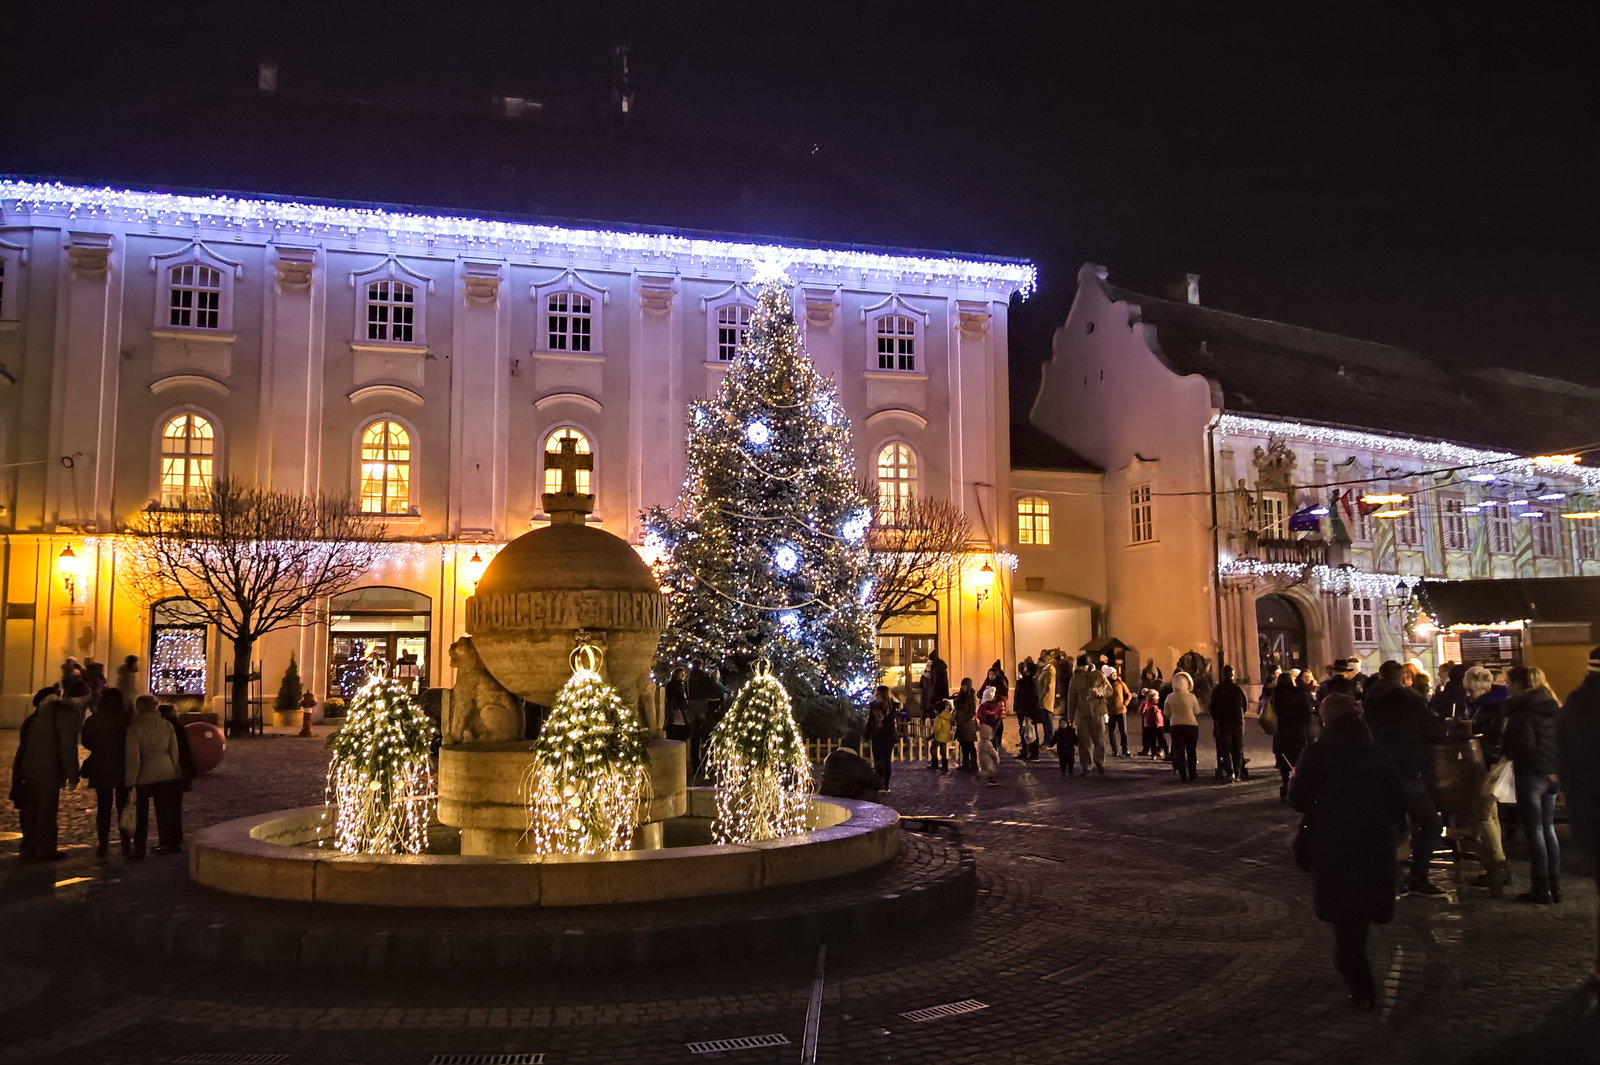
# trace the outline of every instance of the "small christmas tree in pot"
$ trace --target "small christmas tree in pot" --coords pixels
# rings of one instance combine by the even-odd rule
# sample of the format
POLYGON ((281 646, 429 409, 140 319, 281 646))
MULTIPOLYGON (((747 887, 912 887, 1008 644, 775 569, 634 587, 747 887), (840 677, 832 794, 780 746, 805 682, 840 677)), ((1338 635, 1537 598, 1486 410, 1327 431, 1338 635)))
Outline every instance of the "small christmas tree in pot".
POLYGON ((297 727, 301 725, 302 709, 300 705, 303 693, 301 677, 296 659, 292 655, 290 662, 282 678, 274 703, 274 724, 280 727, 297 727))

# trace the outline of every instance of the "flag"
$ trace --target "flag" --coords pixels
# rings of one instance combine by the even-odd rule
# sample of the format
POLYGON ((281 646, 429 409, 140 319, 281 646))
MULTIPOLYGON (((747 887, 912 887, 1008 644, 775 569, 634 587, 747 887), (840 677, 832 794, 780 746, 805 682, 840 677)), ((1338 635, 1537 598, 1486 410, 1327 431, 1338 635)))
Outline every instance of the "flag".
POLYGON ((1332 528, 1332 538, 1334 543, 1345 546, 1351 545, 1352 540, 1349 534, 1349 525, 1354 519, 1350 508, 1349 495, 1336 489, 1331 495, 1329 509, 1332 528))
POLYGON ((1289 519, 1288 528, 1289 532, 1302 532, 1321 533, 1321 517, 1315 512, 1321 509, 1314 504, 1308 504, 1295 512, 1289 519))

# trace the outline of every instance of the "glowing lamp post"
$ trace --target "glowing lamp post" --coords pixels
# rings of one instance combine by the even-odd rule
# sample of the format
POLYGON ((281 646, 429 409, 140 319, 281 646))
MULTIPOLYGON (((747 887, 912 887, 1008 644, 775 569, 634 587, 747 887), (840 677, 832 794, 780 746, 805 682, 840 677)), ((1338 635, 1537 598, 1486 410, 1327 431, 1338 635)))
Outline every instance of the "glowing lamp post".
POLYGON ((995 577, 995 570, 989 562, 985 562, 977 572, 975 578, 975 595, 977 608, 980 612, 983 605, 991 593, 995 577))
POLYGON ((465 574, 469 580, 475 593, 484 573, 488 563, 481 557, 481 551, 475 550, 472 556, 465 566, 465 574))

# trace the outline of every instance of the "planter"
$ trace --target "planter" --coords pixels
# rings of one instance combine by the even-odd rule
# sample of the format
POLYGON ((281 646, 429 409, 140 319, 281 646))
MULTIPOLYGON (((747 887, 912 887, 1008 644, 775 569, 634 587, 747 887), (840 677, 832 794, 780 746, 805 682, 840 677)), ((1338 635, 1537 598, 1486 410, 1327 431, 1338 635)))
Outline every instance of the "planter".
POLYGON ((274 710, 272 714, 273 723, 276 727, 293 728, 300 729, 302 721, 302 715, 299 708, 289 712, 274 710))

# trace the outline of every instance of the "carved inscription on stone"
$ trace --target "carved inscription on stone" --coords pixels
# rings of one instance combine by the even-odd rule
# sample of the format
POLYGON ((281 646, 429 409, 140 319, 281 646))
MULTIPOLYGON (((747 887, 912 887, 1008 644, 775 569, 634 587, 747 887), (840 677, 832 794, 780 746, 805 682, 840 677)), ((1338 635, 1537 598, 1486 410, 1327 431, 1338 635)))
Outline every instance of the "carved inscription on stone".
POLYGON ((667 623, 664 598, 657 593, 633 591, 551 590, 477 595, 467 601, 467 627, 474 633, 505 631, 584 628, 618 630, 661 628, 667 623))

